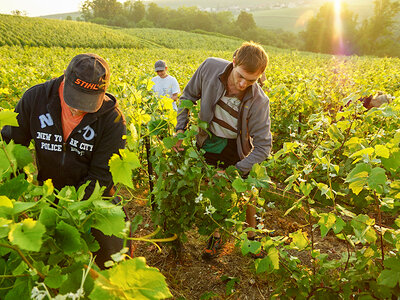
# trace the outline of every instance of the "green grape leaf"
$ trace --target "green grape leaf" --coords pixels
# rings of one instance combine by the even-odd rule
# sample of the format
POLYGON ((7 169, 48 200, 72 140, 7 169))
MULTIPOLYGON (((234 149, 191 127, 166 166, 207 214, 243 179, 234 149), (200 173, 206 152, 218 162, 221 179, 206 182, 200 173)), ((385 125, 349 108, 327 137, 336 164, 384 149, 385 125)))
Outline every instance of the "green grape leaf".
POLYGON ((157 119, 155 120, 151 120, 148 124, 148 128, 150 136, 157 135, 165 134, 167 132, 168 124, 166 120, 162 119, 157 119))
POLYGON ((25 174, 20 174, 19 176, 11 179, 7 181, 0 185, 0 195, 4 195, 11 199, 18 200, 18 199, 27 189, 29 185, 29 183, 25 180, 24 175, 25 174))
POLYGON ((384 260, 384 262, 385 270, 382 271, 377 280, 378 284, 390 287, 391 288, 395 287, 399 282, 400 284, 400 259, 397 257, 389 257, 384 260))
POLYGON ((56 208, 46 207, 42 209, 39 217, 39 221, 44 225, 47 227, 54 227, 57 225, 57 221, 58 215, 56 208))
POLYGON ((377 145, 376 144, 375 149, 376 156, 379 156, 385 158, 389 158, 390 154, 390 152, 388 148, 384 145, 377 145))
POLYGON ((381 185, 384 185, 386 182, 387 178, 385 174, 385 170, 381 168, 377 167, 373 169, 372 170, 368 178, 368 186, 372 189, 377 191, 378 193, 382 193, 383 191, 381 185))
POLYGON ((395 173, 400 166, 400 150, 398 150, 394 152, 387 158, 381 158, 383 165, 387 170, 395 173))
POLYGON ((243 192, 245 192, 247 189, 247 185, 245 181, 241 178, 237 178, 233 181, 232 185, 238 193, 243 192))
POLYGON ((188 100, 181 100, 180 103, 179 107, 181 108, 185 108, 190 109, 194 106, 194 103, 192 101, 188 100))
POLYGON ((33 161, 33 159, 32 155, 27 147, 17 144, 15 144, 12 150, 13 155, 16 160, 17 164, 17 167, 21 169, 30 163, 34 162, 33 161))
POLYGON ((30 251, 39 251, 42 244, 42 237, 46 230, 44 225, 39 222, 32 219, 28 218, 19 223, 11 225, 11 229, 8 235, 10 242, 14 245, 16 245, 22 249, 30 251))
POLYGON ((67 275, 62 275, 62 271, 60 267, 59 266, 55 266, 54 268, 49 271, 44 281, 45 284, 49 287, 55 289, 59 288, 63 282, 67 279, 67 275))
POLYGON ((8 125, 13 126, 19 126, 18 124, 17 117, 18 113, 16 113, 10 110, 5 109, 0 111, 0 128, 4 128, 2 127, 8 125))
POLYGON ((68 224, 63 221, 61 221, 61 222, 57 224, 55 234, 55 241, 58 246, 64 251, 64 253, 71 255, 78 251, 81 247, 80 234, 78 230, 74 227, 68 224))
POLYGON ((155 268, 147 266, 145 258, 141 257, 127 260, 120 263, 109 270, 100 272, 102 276, 97 280, 95 282, 95 286, 88 298, 95 300, 100 299, 116 300, 119 299, 160 299, 172 297, 165 280, 165 277, 155 268))
POLYGON ((104 201, 94 201, 93 203, 96 209, 95 209, 94 213, 92 226, 102 231, 106 235, 113 235, 120 236, 122 231, 125 227, 125 214, 121 206, 117 206, 111 203, 104 201))
POLYGON ((111 158, 109 162, 110 169, 113 179, 114 183, 121 183, 133 189, 134 188, 132 180, 132 170, 136 169, 136 168, 140 167, 140 162, 136 154, 126 149, 120 149, 120 155, 114 154, 111 158))
POLYGON ((351 222, 351 226, 352 226, 354 231, 355 237, 359 239, 362 244, 369 243, 373 243, 377 240, 377 235, 374 229, 373 228, 374 223, 375 225, 375 220, 366 215, 357 215, 351 222))
POLYGON ((368 181, 368 177, 371 172, 372 168, 369 164, 361 163, 360 163, 356 165, 356 166, 348 175, 346 178, 345 182, 346 182, 350 183, 349 187, 357 196, 362 190, 367 183, 368 181))
POLYGON ((177 143, 178 139, 177 137, 167 137, 163 139, 163 142, 166 148, 169 149, 170 149, 177 143))
POLYGON ((299 250, 304 250, 310 243, 310 242, 307 236, 307 233, 300 230, 297 231, 288 235, 292 238, 292 241, 290 245, 292 247, 299 250))
POLYGON ((249 252, 254 254, 259 252, 260 250, 261 252, 261 243, 258 241, 254 241, 246 239, 243 241, 241 249, 243 255, 247 255, 249 252))
POLYGON ((3 218, 0 217, 0 239, 7 237, 10 229, 9 225, 12 223, 12 220, 10 220, 3 218))
POLYGON ((261 259, 257 259, 255 262, 256 272, 258 274, 263 273, 265 272, 270 273, 275 270, 279 269, 279 252, 276 248, 272 247, 271 247, 268 252, 267 256, 261 259))
POLYGON ((330 213, 326 214, 324 213, 319 215, 321 216, 321 217, 318 223, 319 226, 320 224, 321 237, 325 237, 326 235, 329 231, 334 225, 336 221, 336 217, 334 214, 330 213))

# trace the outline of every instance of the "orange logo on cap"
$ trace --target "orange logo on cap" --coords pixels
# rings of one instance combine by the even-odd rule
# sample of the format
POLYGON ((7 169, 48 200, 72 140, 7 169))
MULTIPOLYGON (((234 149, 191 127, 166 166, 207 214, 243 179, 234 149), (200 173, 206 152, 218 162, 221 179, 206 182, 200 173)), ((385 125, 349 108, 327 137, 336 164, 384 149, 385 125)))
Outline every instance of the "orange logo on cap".
POLYGON ((91 83, 86 82, 80 79, 76 79, 74 83, 76 83, 78 85, 88 89, 94 90, 98 90, 99 88, 99 84, 91 83))

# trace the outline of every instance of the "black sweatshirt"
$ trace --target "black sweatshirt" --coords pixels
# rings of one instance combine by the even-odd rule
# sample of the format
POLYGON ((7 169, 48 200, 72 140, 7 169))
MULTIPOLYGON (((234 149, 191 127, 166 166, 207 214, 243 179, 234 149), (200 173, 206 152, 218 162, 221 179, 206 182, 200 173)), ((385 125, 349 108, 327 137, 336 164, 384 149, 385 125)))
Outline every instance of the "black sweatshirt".
POLYGON ((115 97, 110 94, 106 94, 106 98, 98 112, 92 113, 87 113, 79 124, 64 143, 61 119, 61 105, 58 90, 64 77, 63 76, 32 87, 26 91, 14 110, 18 113, 19 127, 5 126, 1 133, 6 143, 13 139, 16 143, 28 146, 31 140, 34 140, 38 170, 38 181, 42 182, 51 178, 56 189, 60 189, 65 186, 73 186, 77 187, 89 180, 91 182, 85 193, 90 195, 97 180, 101 186, 106 186, 106 195, 113 186, 112 178, 108 165, 110 157, 125 146, 125 142, 122 138, 126 133, 126 126, 124 117, 118 107, 115 97))

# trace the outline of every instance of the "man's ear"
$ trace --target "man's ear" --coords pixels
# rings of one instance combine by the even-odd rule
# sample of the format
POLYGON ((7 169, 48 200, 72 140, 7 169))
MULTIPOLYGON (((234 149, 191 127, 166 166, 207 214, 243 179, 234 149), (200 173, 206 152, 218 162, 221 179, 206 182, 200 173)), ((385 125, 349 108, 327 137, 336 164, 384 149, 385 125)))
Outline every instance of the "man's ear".
POLYGON ((237 66, 236 65, 235 61, 235 57, 233 57, 232 62, 233 63, 233 67, 237 66))

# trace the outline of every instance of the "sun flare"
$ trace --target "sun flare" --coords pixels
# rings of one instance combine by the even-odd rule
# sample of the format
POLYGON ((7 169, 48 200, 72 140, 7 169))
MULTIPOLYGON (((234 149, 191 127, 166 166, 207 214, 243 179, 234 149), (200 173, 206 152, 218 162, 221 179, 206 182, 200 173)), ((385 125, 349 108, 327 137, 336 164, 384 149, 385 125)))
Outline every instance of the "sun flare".
POLYGON ((334 23, 334 32, 333 37, 334 43, 338 46, 337 51, 340 52, 343 50, 342 28, 341 11, 341 0, 335 0, 334 3, 334 16, 335 14, 334 23))

